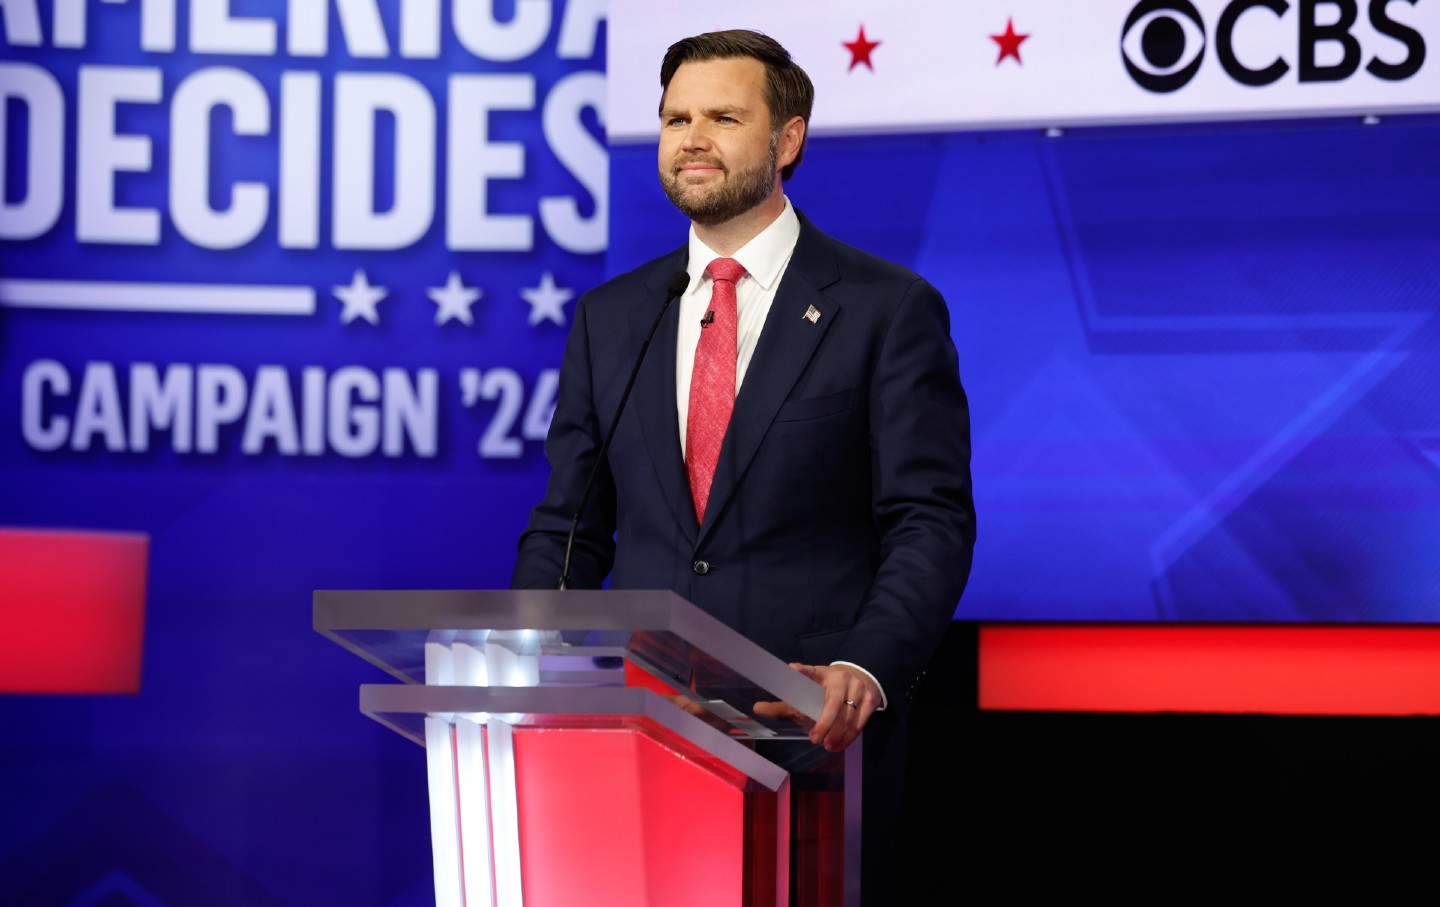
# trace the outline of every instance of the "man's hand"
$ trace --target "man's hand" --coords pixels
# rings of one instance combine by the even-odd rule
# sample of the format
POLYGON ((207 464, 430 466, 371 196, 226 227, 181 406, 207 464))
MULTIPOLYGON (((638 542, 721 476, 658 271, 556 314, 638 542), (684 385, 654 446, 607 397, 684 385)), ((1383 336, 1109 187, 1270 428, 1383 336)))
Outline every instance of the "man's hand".
MULTIPOLYGON (((857 737, 881 702, 880 692, 874 681, 863 673, 845 665, 819 666, 791 663, 790 667, 810 678, 825 688, 825 700, 819 719, 808 729, 811 743, 822 744, 831 752, 843 751, 857 737)), ((792 707, 781 703, 756 703, 756 713, 764 717, 789 717, 801 724, 809 724, 808 719, 792 707)))

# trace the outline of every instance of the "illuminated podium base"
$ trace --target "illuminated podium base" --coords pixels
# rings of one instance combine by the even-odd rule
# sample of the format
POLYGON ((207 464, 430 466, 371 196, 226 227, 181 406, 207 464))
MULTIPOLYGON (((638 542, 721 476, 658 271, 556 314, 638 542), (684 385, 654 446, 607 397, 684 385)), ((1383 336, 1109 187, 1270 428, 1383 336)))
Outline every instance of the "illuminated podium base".
POLYGON ((406 682, 361 686, 361 711, 426 747, 437 905, 558 905, 851 905, 859 903, 859 745, 838 757, 810 744, 791 722, 755 718, 756 701, 786 701, 813 718, 823 703, 821 688, 670 592, 525 592, 316 592, 315 629, 406 682), (673 696, 624 685, 622 660, 672 688, 673 696))

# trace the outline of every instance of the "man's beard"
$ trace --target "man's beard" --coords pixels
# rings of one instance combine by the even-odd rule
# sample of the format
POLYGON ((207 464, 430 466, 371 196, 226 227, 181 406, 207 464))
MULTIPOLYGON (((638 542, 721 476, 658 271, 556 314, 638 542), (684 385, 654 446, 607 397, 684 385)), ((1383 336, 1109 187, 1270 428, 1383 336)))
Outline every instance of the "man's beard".
POLYGON ((677 168, 683 164, 697 162, 718 163, 712 159, 701 157, 681 158, 668 169, 660 169, 660 180, 666 196, 682 213, 701 226, 715 226, 747 212, 768 199, 773 191, 778 161, 778 133, 772 133, 767 162, 760 166, 740 171, 723 170, 727 178, 719 186, 709 187, 685 184, 683 175, 677 168))

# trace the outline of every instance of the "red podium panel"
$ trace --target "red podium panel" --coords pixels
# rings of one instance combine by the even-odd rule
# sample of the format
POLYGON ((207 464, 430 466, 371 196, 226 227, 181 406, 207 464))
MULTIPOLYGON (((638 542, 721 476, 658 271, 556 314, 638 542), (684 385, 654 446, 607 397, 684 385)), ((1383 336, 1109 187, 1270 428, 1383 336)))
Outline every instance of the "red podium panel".
POLYGON ((654 736, 632 729, 571 730, 535 728, 517 729, 514 739, 522 869, 526 907, 570 907, 577 904, 664 905, 679 896, 692 907, 742 904, 745 878, 745 795, 742 778, 726 777, 661 744, 654 736))

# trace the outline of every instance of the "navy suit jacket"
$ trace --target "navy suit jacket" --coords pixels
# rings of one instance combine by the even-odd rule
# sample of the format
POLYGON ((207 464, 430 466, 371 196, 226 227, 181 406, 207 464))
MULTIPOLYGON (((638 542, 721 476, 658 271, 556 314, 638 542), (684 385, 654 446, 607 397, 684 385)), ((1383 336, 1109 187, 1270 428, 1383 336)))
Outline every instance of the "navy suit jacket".
MULTIPOLYGON (((598 587, 611 571, 613 588, 672 589, 784 660, 808 663, 853 662, 875 674, 892 703, 907 693, 942 637, 969 575, 975 528, 970 482, 968 413, 944 300, 915 273, 830 239, 801 216, 801 232, 739 392, 720 455, 703 525, 697 523, 679 443, 675 381, 678 304, 671 306, 653 341, 580 525, 571 566, 572 588, 598 587), (813 323, 804 316, 811 307, 821 314, 813 323)), ((553 476, 520 541, 515 587, 553 588, 560 572, 565 535, 641 344, 665 298, 668 279, 687 264, 685 246, 592 290, 579 301, 564 357, 557 404, 546 446, 553 476)))

